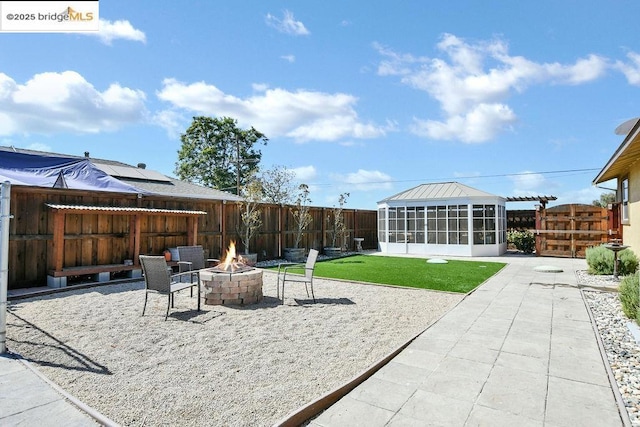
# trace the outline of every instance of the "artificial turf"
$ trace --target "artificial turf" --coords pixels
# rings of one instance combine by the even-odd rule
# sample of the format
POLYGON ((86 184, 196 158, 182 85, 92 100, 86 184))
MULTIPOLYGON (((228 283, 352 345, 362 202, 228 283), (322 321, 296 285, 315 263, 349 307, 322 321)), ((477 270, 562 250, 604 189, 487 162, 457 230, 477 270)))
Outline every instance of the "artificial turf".
MULTIPOLYGON (((435 264, 427 263, 425 258, 414 258, 379 256, 357 255, 318 262, 315 267, 314 277, 318 277, 375 283, 462 293, 467 293, 495 274, 507 264, 495 262, 456 260, 450 260, 445 264, 435 264)), ((301 268, 298 272, 303 273, 301 268)))

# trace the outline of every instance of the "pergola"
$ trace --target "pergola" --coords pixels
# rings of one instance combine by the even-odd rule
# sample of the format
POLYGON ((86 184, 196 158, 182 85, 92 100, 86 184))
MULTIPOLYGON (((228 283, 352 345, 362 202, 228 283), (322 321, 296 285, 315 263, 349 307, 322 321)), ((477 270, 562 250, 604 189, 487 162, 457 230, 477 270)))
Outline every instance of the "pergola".
POLYGON ((539 202, 543 210, 546 206, 546 202, 558 200, 556 196, 512 196, 505 198, 507 202, 516 202, 535 201, 539 202))
POLYGON ((207 214, 203 211, 198 211, 163 209, 157 209, 137 207, 119 207, 45 204, 53 211, 53 251, 52 264, 49 269, 49 275, 55 277, 63 277, 73 274, 95 274, 105 272, 139 269, 140 242, 141 236, 141 221, 144 216, 164 216, 183 217, 187 219, 187 245, 195 245, 197 241, 198 216, 207 214), (114 265, 73 267, 67 271, 63 268, 64 258, 65 221, 67 214, 93 215, 100 214, 130 216, 129 239, 129 252, 132 256, 133 266, 126 266, 122 264, 114 265))

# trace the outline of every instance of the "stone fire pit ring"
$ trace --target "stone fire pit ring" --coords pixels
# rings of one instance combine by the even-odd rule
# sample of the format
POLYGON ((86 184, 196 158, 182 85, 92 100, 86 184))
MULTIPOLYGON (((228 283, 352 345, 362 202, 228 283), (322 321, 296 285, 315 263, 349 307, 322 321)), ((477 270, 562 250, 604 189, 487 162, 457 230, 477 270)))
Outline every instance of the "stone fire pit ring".
POLYGON ((263 300, 263 272, 259 269, 252 269, 239 272, 232 272, 216 270, 215 268, 200 270, 200 278, 201 282, 200 297, 205 305, 244 305, 255 304, 263 300))

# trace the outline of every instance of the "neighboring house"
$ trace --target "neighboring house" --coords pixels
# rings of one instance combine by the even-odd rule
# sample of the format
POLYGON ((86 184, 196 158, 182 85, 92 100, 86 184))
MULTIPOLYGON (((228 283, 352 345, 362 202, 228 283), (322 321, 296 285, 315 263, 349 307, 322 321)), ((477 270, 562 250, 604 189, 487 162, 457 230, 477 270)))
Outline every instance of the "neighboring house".
POLYGON ((14 185, 75 189, 81 190, 121 192, 148 195, 217 200, 235 202, 243 200, 234 194, 190 183, 166 176, 156 171, 146 169, 144 162, 134 166, 116 161, 88 157, 90 152, 85 152, 83 156, 50 153, 11 147, 0 147, 0 180, 9 180, 14 185))
POLYGON ((444 182, 419 185, 378 202, 378 238, 381 251, 387 253, 405 253, 435 255, 472 256, 499 256, 507 251, 505 198, 501 197, 455 182, 444 182))
POLYGON ((136 167, 120 162, 90 158, 88 152, 83 156, 72 156, 6 147, 0 147, 0 182, 9 181, 11 185, 10 208, 12 217, 9 239, 9 288, 31 287, 46 283, 53 287, 67 286, 69 277, 71 281, 84 280, 84 276, 91 276, 98 281, 105 281, 116 275, 125 274, 129 277, 140 277, 139 254, 161 254, 165 249, 182 245, 200 244, 214 256, 223 252, 227 240, 235 234, 233 221, 236 204, 241 198, 233 194, 177 180, 146 168, 142 163, 136 167), (231 223, 228 233, 226 223, 231 223))
POLYGON ((616 183, 607 186, 615 186, 616 192, 616 202, 620 204, 620 223, 622 227, 622 236, 623 244, 629 245, 636 254, 640 254, 640 161, 640 120, 634 119, 621 124, 615 132, 626 137, 603 168, 593 180, 593 184, 596 185, 611 181, 616 183))

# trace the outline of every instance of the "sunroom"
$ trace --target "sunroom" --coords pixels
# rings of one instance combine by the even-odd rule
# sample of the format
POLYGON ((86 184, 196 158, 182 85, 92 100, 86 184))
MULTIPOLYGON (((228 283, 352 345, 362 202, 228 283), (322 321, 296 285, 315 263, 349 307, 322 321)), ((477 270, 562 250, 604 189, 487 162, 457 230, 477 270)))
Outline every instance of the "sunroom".
POLYGON ((378 237, 381 252, 392 254, 419 254, 445 256, 499 256, 507 251, 507 240, 505 199, 456 182, 444 182, 419 185, 378 202, 378 237))

